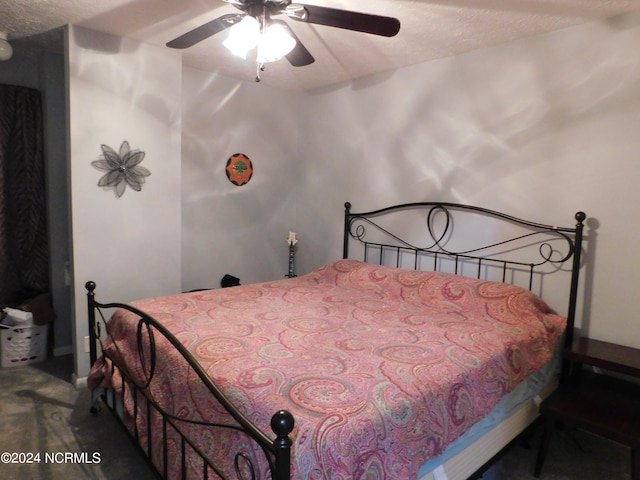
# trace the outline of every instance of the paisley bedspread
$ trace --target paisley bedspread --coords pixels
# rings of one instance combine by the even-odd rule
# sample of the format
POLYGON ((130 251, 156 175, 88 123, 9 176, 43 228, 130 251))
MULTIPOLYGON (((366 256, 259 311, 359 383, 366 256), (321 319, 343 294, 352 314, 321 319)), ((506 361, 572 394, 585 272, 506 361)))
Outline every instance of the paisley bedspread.
MULTIPOLYGON (((132 304, 160 321, 193 353, 208 374, 252 421, 267 433, 272 414, 281 409, 289 410, 295 417, 292 476, 297 479, 415 479, 420 465, 435 457, 483 416, 522 380, 549 361, 565 327, 566 319, 553 313, 544 302, 531 293, 516 286, 441 273, 405 270, 368 264, 353 260, 339 260, 297 278, 137 301, 132 304)), ((188 380, 177 351, 157 339, 159 353, 155 375, 162 379, 154 394, 171 412, 191 412, 202 419, 214 420, 220 409, 210 404, 207 393, 188 380)), ((136 316, 119 310, 110 321, 110 332, 122 356, 134 363, 136 316)), ((97 364, 90 375, 91 387, 104 380, 97 364)), ((194 429, 204 445, 213 442, 206 432, 194 429)))

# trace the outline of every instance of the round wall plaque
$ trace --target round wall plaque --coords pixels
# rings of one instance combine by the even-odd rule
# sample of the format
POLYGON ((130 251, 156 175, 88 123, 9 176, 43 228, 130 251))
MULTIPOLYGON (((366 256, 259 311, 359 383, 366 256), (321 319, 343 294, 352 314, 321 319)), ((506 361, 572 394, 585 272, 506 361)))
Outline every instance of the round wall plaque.
POLYGON ((227 161, 225 169, 227 177, 232 184, 239 186, 245 185, 251 179, 253 172, 253 168, 251 160, 245 155, 241 153, 235 153, 227 161))

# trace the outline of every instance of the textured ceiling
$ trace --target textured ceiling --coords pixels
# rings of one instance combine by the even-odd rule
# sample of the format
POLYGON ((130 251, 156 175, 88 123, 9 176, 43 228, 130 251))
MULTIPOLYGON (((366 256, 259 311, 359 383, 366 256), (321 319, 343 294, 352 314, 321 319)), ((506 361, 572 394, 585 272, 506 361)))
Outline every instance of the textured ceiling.
MULTIPOLYGON (((356 32, 286 20, 295 33, 316 59, 314 64, 303 67, 293 67, 285 60, 268 64, 262 75, 262 83, 295 90, 308 90, 352 80, 366 75, 456 54, 524 37, 551 31, 598 19, 613 17, 626 12, 640 11, 640 0, 367 0, 310 0, 302 3, 397 17, 401 23, 400 33, 393 38, 379 37, 356 32)), ((0 31, 6 32, 16 48, 26 50, 61 45, 61 35, 50 31, 67 24, 75 24, 110 34, 129 37, 160 46, 191 29, 224 14, 239 12, 231 5, 219 0, 0 0, 0 31)), ((234 58, 222 45, 225 33, 220 33, 189 49, 181 51, 184 64, 191 67, 249 81, 255 77, 255 63, 234 58)))

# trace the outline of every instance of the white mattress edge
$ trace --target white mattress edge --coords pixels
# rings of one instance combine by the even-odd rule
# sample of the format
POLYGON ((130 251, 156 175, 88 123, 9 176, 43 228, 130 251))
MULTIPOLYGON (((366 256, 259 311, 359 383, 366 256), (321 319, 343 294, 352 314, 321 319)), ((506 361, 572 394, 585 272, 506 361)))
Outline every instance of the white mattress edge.
POLYGON ((532 399, 473 443, 432 471, 420 477, 419 480, 465 480, 492 458, 506 446, 518 435, 534 422, 539 415, 539 409, 540 399, 544 399, 556 389, 558 384, 556 377, 542 391, 538 400, 532 399))

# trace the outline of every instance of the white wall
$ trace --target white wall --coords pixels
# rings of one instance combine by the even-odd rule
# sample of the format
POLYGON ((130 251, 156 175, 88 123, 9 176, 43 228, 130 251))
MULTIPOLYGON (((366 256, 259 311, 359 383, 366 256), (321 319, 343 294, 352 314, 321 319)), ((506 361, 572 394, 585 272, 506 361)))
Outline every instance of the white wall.
POLYGON ((222 277, 227 273, 240 278, 241 283, 251 283, 284 277, 288 270, 288 232, 297 228, 295 200, 299 195, 299 181, 307 153, 299 149, 301 111, 299 107, 299 95, 252 82, 234 81, 214 74, 186 68, 183 73, 183 146, 182 151, 183 173, 182 181, 183 239, 182 245, 183 289, 218 288, 222 277), (250 182, 239 187, 228 181, 225 171, 226 162, 234 153, 243 153, 252 161, 254 172, 250 182))
POLYGON ((314 241, 299 248, 299 264, 306 271, 341 255, 342 203, 349 199, 357 210, 368 210, 394 203, 427 200, 446 200, 483 206, 544 223, 572 226, 577 209, 587 212, 588 267, 583 269, 584 313, 578 324, 592 337, 640 348, 640 331, 635 312, 640 311, 640 297, 635 292, 640 264, 636 241, 640 218, 636 213, 640 192, 636 185, 640 172, 638 157, 640 153, 640 15, 630 15, 613 20, 599 22, 403 69, 307 96, 306 101, 304 176, 298 205, 301 235, 314 241))
POLYGON ((53 307, 57 317, 53 324, 54 355, 63 355, 72 353, 72 323, 70 287, 65 276, 65 269, 70 259, 69 221, 68 212, 69 208, 67 139, 65 85, 65 62, 62 54, 45 53, 40 56, 41 67, 40 72, 41 84, 45 85, 43 93, 45 128, 45 147, 47 162, 46 168, 47 176, 47 198, 50 259, 50 288, 52 296, 53 307))
POLYGON ((181 164, 180 160, 181 132, 180 100, 181 94, 181 58, 178 54, 165 48, 155 47, 77 27, 70 27, 68 45, 71 216, 73 249, 74 340, 76 359, 76 376, 85 376, 89 366, 88 354, 84 353, 84 338, 88 333, 85 282, 91 279, 97 283, 97 297, 99 301, 124 301, 179 292, 181 287, 181 164), (127 188, 122 198, 116 198, 113 190, 106 190, 96 185, 104 173, 90 164, 101 155, 101 143, 118 150, 124 139, 134 148, 144 151, 146 155, 141 165, 152 171, 140 193, 127 188))

